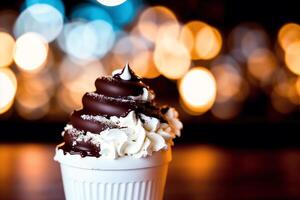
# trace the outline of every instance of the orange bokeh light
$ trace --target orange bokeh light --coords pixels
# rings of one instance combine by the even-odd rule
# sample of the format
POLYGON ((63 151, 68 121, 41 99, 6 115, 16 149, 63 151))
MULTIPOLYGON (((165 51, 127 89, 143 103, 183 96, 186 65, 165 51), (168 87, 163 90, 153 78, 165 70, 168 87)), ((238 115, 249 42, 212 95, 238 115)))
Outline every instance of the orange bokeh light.
POLYGON ((221 63, 223 64, 218 64, 213 66, 212 69, 212 73, 213 73, 216 80, 217 86, 217 93, 216 102, 224 102, 234 98, 240 93, 241 93, 243 79, 238 70, 233 66, 229 63, 221 63))
POLYGON ((288 46, 286 50, 285 59, 286 64, 289 70, 298 75, 300 75, 300 44, 300 40, 298 41, 293 43, 288 46))
POLYGON ((283 50, 286 50, 290 44, 294 43, 296 41, 300 40, 300 27, 298 24, 294 23, 288 23, 284 25, 280 28, 280 30, 278 34, 278 41, 283 50))
POLYGON ((176 40, 172 39, 173 38, 163 37, 165 38, 160 38, 159 43, 157 43, 154 52, 154 62, 157 69, 161 74, 170 79, 178 79, 182 77, 188 70, 191 64, 190 55, 188 51, 184 45, 176 40))
POLYGON ((166 23, 170 23, 177 22, 177 19, 175 15, 172 11, 167 8, 163 6, 155 6, 147 9, 142 12, 139 18, 139 20, 137 26, 139 31, 141 35, 150 41, 155 42, 157 37, 157 33, 160 26, 166 23))
POLYGON ((13 61, 13 52, 15 44, 15 42, 12 36, 9 34, 5 32, 0 32, 0 67, 6 67, 10 65, 13 61))
POLYGON ((153 59, 153 53, 150 51, 145 51, 136 55, 130 63, 132 64, 131 66, 136 73, 140 76, 144 78, 147 78, 152 79, 158 77, 160 74, 155 65, 153 59))
POLYGON ((187 48, 190 52, 192 60, 193 59, 200 59, 200 58, 196 50, 196 43, 195 45, 197 35, 199 31, 201 31, 204 27, 208 27, 209 25, 201 21, 193 21, 186 23, 182 28, 180 34, 180 40, 187 48))
POLYGON ((43 74, 24 74, 18 77, 19 84, 19 88, 16 97, 16 110, 23 118, 31 120, 38 119, 44 116, 48 113, 50 107, 49 103, 52 96, 54 92, 54 83, 52 77, 45 73, 43 74))
POLYGON ((222 47, 222 38, 220 32, 216 29, 212 27, 208 26, 205 26, 197 33, 195 41, 195 48, 198 55, 199 59, 203 59, 205 60, 214 58, 220 51, 222 47))
POLYGON ((248 65, 248 70, 251 75, 256 79, 264 83, 268 82, 271 78, 277 67, 277 61, 275 56, 270 50, 266 49, 256 49, 249 55, 247 63, 248 65))

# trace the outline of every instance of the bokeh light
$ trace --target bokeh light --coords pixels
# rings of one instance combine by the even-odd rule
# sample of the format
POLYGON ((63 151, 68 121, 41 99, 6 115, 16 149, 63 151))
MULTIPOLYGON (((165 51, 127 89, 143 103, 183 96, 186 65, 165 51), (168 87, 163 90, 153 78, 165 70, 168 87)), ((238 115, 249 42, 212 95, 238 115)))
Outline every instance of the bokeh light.
POLYGON ((247 59, 251 53, 252 53, 257 49, 268 48, 269 42, 268 37, 266 33, 262 27, 257 24, 242 24, 233 29, 228 38, 228 45, 230 48, 231 53, 234 57, 237 60, 241 62, 247 62, 247 59))
POLYGON ((298 77, 296 83, 296 90, 298 94, 299 98, 300 96, 300 77, 298 77))
POLYGON ((27 8, 33 5, 38 4, 47 4, 55 8, 63 15, 65 14, 65 9, 64 4, 62 0, 25 0, 23 6, 25 8, 27 8))
POLYGON ((19 16, 15 23, 14 28, 14 34, 17 39, 19 37, 25 33, 30 32, 34 32, 39 34, 44 37, 47 42, 51 42, 58 36, 61 31, 63 27, 63 17, 61 13, 57 9, 52 6, 48 4, 33 4, 33 5, 24 10, 19 16))
POLYGON ((9 69, 7 68, 0 68, 0 114, 2 114, 9 110, 11 107, 14 101, 15 96, 17 88, 17 82, 15 74, 9 69))
POLYGON ((150 51, 145 51, 136 55, 130 63, 134 71, 140 76, 144 78, 147 78, 152 79, 158 77, 160 74, 155 65, 153 59, 153 53, 150 51))
POLYGON ((182 77, 188 70, 190 66, 191 62, 190 54, 188 50, 183 43, 181 43, 179 39, 180 31, 180 26, 178 22, 174 22, 170 23, 166 23, 160 26, 156 34, 156 37, 154 53, 154 62, 156 66, 158 71, 163 75, 170 79, 178 79, 182 77))
POLYGON ((295 105, 288 100, 289 99, 282 96, 280 96, 275 92, 273 91, 271 94, 271 102, 274 109, 278 112, 282 114, 288 114, 295 110, 295 105))
POLYGON ((241 109, 241 104, 238 103, 234 101, 227 101, 220 103, 216 102, 213 107, 212 106, 211 113, 217 118, 223 120, 227 120, 231 119, 235 117, 240 113, 241 109))
POLYGON ((71 19, 74 20, 83 20, 87 21, 100 20, 104 21, 110 24, 112 24, 112 20, 109 14, 99 5, 91 3, 86 3, 76 6, 75 8, 72 12, 71 15, 71 19))
POLYGON ((289 70, 298 75, 300 75, 300 44, 300 40, 298 41, 293 43, 288 46, 286 50, 285 57, 285 61, 287 66, 289 70))
POLYGON ((48 43, 39 35, 35 33, 29 33, 31 32, 27 33, 26 33, 17 39, 15 47, 14 58, 14 60, 19 68, 26 71, 39 71, 46 64, 48 52, 48 43))
POLYGON ((166 23, 160 26, 157 31, 156 36, 155 45, 157 46, 162 44, 167 41, 173 40, 175 42, 181 42, 179 38, 180 34, 181 26, 178 22, 174 22, 170 23, 166 23))
POLYGON ((82 25, 86 23, 87 22, 81 21, 80 20, 78 21, 66 22, 68 23, 64 24, 63 29, 57 38, 56 41, 61 50, 62 50, 66 53, 68 52, 67 50, 67 46, 66 41, 67 43, 67 38, 71 30, 72 30, 76 27, 80 25, 82 25))
POLYGON ((283 50, 286 50, 290 44, 294 43, 295 42, 300 40, 300 27, 298 24, 292 23, 288 23, 284 25, 280 28, 278 35, 278 41, 283 50))
POLYGON ((54 80, 50 75, 46 73, 40 74, 24 74, 18 77, 19 87, 16 98, 16 108, 19 115, 26 119, 33 120, 41 118, 47 114, 50 108, 50 100, 54 93, 54 80))
POLYGON ((165 7, 161 6, 153 6, 155 7, 150 7, 146 9, 141 13, 137 26, 139 31, 141 35, 147 39, 152 42, 155 42, 157 38, 157 34, 159 27, 165 24, 170 23, 178 23, 177 19, 174 13, 169 9, 165 7))
POLYGON ((197 33, 195 41, 195 48, 197 53, 199 57, 199 59, 211 59, 215 57, 220 51, 222 47, 222 38, 220 32, 216 29, 212 27, 208 26, 205 26, 197 33))
POLYGON ((198 59, 205 59, 207 56, 207 51, 211 51, 209 49, 213 48, 212 46, 215 41, 211 41, 217 38, 214 37, 217 36, 213 33, 215 32, 210 32, 208 31, 212 30, 209 25, 201 21, 190 21, 183 26, 180 33, 180 41, 184 43, 187 48, 189 49, 191 56, 191 58, 195 60, 198 59), (203 40, 208 36, 208 40, 203 40), (195 43, 199 42, 202 44, 197 44, 195 43), (208 35, 203 35, 203 34, 207 34, 208 32, 208 35), (198 52, 199 49, 199 54, 198 52))
POLYGON ((217 91, 216 102, 221 103, 228 101, 233 99, 238 100, 237 96, 239 96, 239 95, 242 91, 243 78, 237 64, 232 58, 223 56, 225 57, 221 57, 216 61, 212 65, 212 66, 211 70, 216 80, 217 91))
POLYGON ((85 60, 94 60, 103 57, 112 47, 114 43, 115 39, 115 35, 112 26, 108 23, 102 20, 97 20, 87 23, 83 23, 75 25, 68 33, 66 40, 66 50, 68 54, 75 58, 85 60))
POLYGON ((122 4, 128 0, 97 0, 98 2, 106 6, 117 6, 121 4, 122 4))
POLYGON ((251 53, 248 58, 247 64, 248 66, 248 70, 251 76, 253 77, 261 83, 264 84, 269 83, 272 77, 272 76, 275 72, 278 64, 275 56, 270 50, 266 49, 257 49, 251 53))
POLYGON ((190 55, 188 51, 185 46, 181 43, 171 38, 166 37, 164 38, 160 38, 160 42, 156 45, 154 52, 154 62, 156 66, 158 71, 163 75, 170 79, 178 79, 182 77, 188 70, 191 64, 190 55))
POLYGON ((179 82, 179 91, 180 95, 184 108, 188 109, 187 111, 193 114, 201 114, 207 111, 211 108, 214 103, 216 95, 216 82, 214 77, 210 71, 205 68, 201 67, 195 67, 190 70, 179 82))
POLYGON ((285 114, 287 114, 294 111, 296 107, 296 105, 300 105, 300 101, 299 96, 297 90, 297 78, 296 78, 289 73, 287 73, 283 70, 281 70, 275 77, 276 81, 272 89, 271 94, 271 102, 273 106, 274 109, 280 113, 285 114))
MULTIPOLYGON (((16 94, 16 100, 10 96, 10 101, 6 99, 0 108, 0 113, 6 112, 15 101, 14 108, 21 118, 33 120, 44 117, 51 118, 51 111, 60 117, 63 110, 67 113, 81 106, 82 95, 86 92, 94 90, 94 80, 100 76, 110 74, 114 70, 122 67, 128 62, 136 74, 144 78, 154 79, 162 75, 168 79, 159 79, 154 83, 170 84, 177 79, 181 105, 189 114, 199 115, 209 110, 215 118, 226 120, 234 118, 242 111, 244 104, 248 106, 247 96, 269 95, 271 103, 275 110, 285 114, 290 113, 298 109, 300 105, 300 25, 296 23, 285 23, 280 29, 277 36, 278 44, 274 46, 270 44, 269 37, 261 25, 254 23, 244 23, 237 26, 227 35, 227 31, 214 27, 206 21, 192 20, 183 24, 172 10, 163 6, 144 6, 141 0, 120 0, 121 4, 116 4, 111 7, 102 5, 101 1, 94 0, 76 5, 68 11, 69 16, 65 16, 64 4, 62 0, 24 0, 20 13, 10 10, 0 10, 0 70, 10 67, 15 70, 18 77, 18 90, 16 94), (195 67, 201 65, 210 68, 195 67), (14 60, 17 68, 13 64, 14 60)), ((2 82, 8 75, 2 72, 2 82)), ((109 1, 110 4, 118 1, 109 1)))
POLYGON ((69 113, 73 109, 78 109, 81 105, 81 100, 83 95, 87 92, 91 92, 95 90, 94 82, 98 77, 102 76, 107 75, 107 73, 101 62, 97 61, 93 61, 88 63, 83 63, 77 62, 67 57, 66 56, 60 64, 59 73, 59 79, 63 86, 59 88, 58 95, 59 99, 58 102, 61 108, 69 113))
POLYGON ((217 90, 216 101, 211 110, 212 114, 219 119, 226 120, 231 119, 238 115, 241 110, 241 106, 243 102, 248 95, 249 89, 247 83, 242 74, 241 68, 238 62, 229 55, 222 55, 212 62, 211 66, 211 70, 216 80, 217 90))
MULTIPOLYGON (((112 7, 105 7, 105 10, 108 12, 112 19, 115 25, 119 26, 123 27, 122 26, 126 25, 134 20, 134 18, 139 10, 138 4, 133 0, 128 0, 120 5, 112 7)), ((114 1, 110 1, 110 2, 114 2, 115 0, 114 1)))
POLYGON ((144 38, 138 36, 132 35, 125 35, 122 37, 117 41, 115 47, 114 45, 113 53, 117 55, 127 57, 127 59, 134 57, 137 54, 142 51, 147 51, 149 48, 149 46, 147 42, 144 38))
POLYGON ((110 60, 109 64, 111 67, 111 71, 114 71, 116 69, 121 68, 125 65, 123 64, 128 62, 137 75, 146 78, 154 78, 160 75, 154 63, 153 58, 153 53, 150 47, 149 41, 139 35, 132 34, 128 35, 124 33, 117 42, 112 51, 112 57, 108 60, 110 60))
POLYGON ((0 67, 6 67, 10 65, 12 63, 13 59, 13 53, 15 42, 12 36, 9 34, 5 32, 0 32, 0 67))

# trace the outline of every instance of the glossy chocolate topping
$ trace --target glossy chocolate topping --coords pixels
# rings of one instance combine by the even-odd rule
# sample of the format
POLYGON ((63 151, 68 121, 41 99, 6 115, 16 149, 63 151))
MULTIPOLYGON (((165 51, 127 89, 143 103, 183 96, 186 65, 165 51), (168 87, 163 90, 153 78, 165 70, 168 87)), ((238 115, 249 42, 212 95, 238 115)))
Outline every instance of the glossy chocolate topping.
MULTIPOLYGON (((127 64, 120 72, 115 74, 111 77, 103 77, 99 78, 95 81, 96 91, 91 93, 86 93, 82 99, 83 109, 73 112, 70 118, 70 124, 76 129, 84 134, 88 132, 95 134, 100 134, 100 132, 108 128, 118 128, 118 126, 109 122, 109 117, 113 116, 120 117, 125 117, 130 111, 135 111, 136 115, 144 114, 148 116, 158 118, 160 121, 165 122, 164 116, 165 112, 165 108, 158 107, 153 99, 149 100, 141 100, 136 97, 142 96, 146 89, 150 94, 154 96, 153 91, 146 85, 142 81, 130 68, 127 64)), ((77 137, 72 131, 66 130, 64 134, 64 145, 60 146, 59 148, 63 149, 65 153, 68 152, 71 154, 79 154, 82 156, 93 156, 100 157, 100 148, 95 146, 91 141, 76 141, 77 137)))

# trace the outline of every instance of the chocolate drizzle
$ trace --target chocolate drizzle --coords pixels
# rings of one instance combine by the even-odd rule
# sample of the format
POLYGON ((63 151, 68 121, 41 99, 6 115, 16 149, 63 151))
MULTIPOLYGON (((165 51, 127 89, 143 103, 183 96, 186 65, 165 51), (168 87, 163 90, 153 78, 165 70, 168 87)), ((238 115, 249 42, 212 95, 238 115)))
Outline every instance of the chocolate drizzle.
MULTIPOLYGON (((130 112, 134 110, 138 117, 142 114, 152 117, 158 118, 161 122, 167 122, 164 118, 165 108, 159 108, 153 100, 146 101, 144 100, 135 100, 131 97, 136 97, 142 95, 145 89, 152 93, 154 92, 150 88, 142 82, 141 78, 136 75, 130 68, 128 64, 127 64, 120 73, 117 73, 111 77, 103 77, 99 78, 95 81, 96 91, 91 93, 86 93, 82 99, 83 109, 73 112, 70 118, 70 124, 76 129, 84 134, 88 132, 95 134, 98 134, 102 131, 108 128, 118 128, 117 124, 111 124, 108 119, 112 116, 125 117, 130 112), (100 116, 104 118, 103 120, 95 120, 95 116, 100 116), (91 116, 84 118, 82 116, 91 116)), ((66 130, 64 134, 64 145, 60 146, 59 148, 63 149, 65 153, 67 152, 71 154, 79 154, 82 156, 93 156, 100 157, 100 148, 95 146, 91 141, 77 141, 76 137, 72 131, 66 130)))

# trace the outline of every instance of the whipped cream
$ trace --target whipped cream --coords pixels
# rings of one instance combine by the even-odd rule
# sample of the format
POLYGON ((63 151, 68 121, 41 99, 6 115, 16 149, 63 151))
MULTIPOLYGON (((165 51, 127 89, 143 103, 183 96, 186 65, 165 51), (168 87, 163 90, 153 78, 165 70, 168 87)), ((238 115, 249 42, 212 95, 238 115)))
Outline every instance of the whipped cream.
MULTIPOLYGON (((84 141, 89 141, 101 149, 100 152, 102 158, 111 159, 115 159, 119 157, 130 156, 136 158, 146 157, 157 151, 163 150, 167 150, 169 146, 173 144, 171 140, 177 136, 175 135, 180 135, 180 129, 182 128, 182 124, 178 119, 178 114, 175 109, 170 108, 166 114, 167 123, 161 123, 158 119, 141 114, 141 119, 137 117, 134 111, 132 111, 125 117, 121 117, 119 118, 115 116, 110 117, 109 122, 117 125, 122 128, 109 128, 99 133, 95 133, 87 132, 85 133, 78 131, 70 125, 65 126, 65 131, 71 129, 74 134, 77 132, 77 138, 75 142, 84 141)), ((99 116, 92 116, 95 119, 103 120, 103 117, 99 116)), ((82 116, 83 118, 87 118, 89 116, 82 116)))
POLYGON ((118 69, 113 71, 112 74, 113 76, 117 74, 120 74, 120 78, 123 80, 127 80, 127 81, 131 79, 132 78, 129 68, 129 64, 127 63, 125 67, 122 69, 118 69))
POLYGON ((147 101, 151 101, 155 98, 155 94, 153 92, 148 90, 147 88, 143 88, 143 93, 141 95, 137 96, 128 96, 129 99, 136 100, 147 101))

